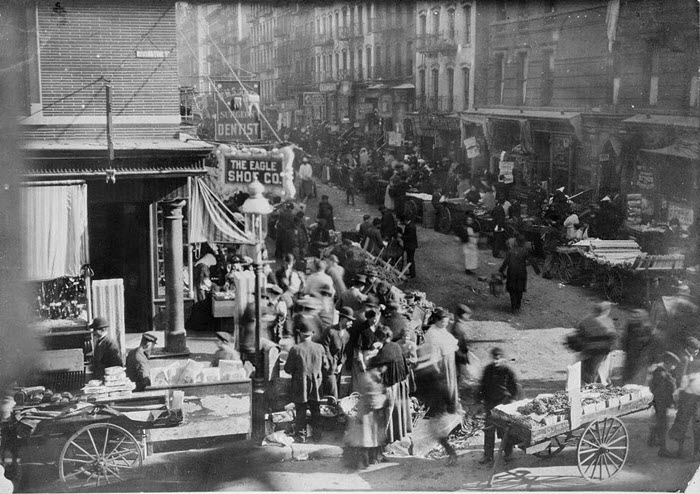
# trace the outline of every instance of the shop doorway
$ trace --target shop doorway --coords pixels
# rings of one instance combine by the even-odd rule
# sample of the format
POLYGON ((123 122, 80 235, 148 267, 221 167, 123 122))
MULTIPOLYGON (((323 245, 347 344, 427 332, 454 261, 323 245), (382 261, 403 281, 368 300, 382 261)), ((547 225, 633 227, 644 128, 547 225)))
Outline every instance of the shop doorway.
POLYGON ((615 192, 620 190, 621 180, 619 162, 617 155, 610 141, 607 141, 603 147, 602 153, 599 157, 600 165, 600 192, 599 194, 601 198, 609 195, 612 197, 615 192))
POLYGON ((150 308, 149 229, 148 203, 92 203, 89 208, 88 221, 91 265, 95 274, 94 279, 103 279, 122 278, 124 282, 125 325, 127 332, 143 332, 150 328, 150 308))

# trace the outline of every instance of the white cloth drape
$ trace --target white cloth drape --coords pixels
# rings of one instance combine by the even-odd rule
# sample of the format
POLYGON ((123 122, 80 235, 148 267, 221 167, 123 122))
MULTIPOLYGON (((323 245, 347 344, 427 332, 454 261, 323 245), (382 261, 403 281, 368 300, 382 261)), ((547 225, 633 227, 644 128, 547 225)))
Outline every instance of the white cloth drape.
POLYGON ((35 184, 24 184, 21 189, 22 231, 22 248, 27 279, 33 281, 48 280, 66 276, 78 276, 81 272, 81 267, 88 262, 86 248, 87 222, 87 185, 83 183, 74 183, 66 185, 49 185, 39 183, 35 184))
POLYGON ((196 243, 210 242, 216 243, 251 244, 255 243, 246 234, 230 217, 230 211, 217 195, 200 179, 195 179, 192 183, 191 203, 189 215, 189 243, 196 243))

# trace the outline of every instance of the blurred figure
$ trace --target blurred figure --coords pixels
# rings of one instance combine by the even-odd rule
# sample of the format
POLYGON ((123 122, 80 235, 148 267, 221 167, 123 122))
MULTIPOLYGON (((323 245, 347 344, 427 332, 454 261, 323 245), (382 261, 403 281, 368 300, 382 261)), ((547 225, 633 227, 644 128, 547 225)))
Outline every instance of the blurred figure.
POLYGON ((630 316, 626 324, 621 343, 621 346, 626 355, 623 371, 623 383, 628 384, 632 383, 642 385, 646 384, 647 374, 647 370, 652 362, 652 352, 654 349, 654 342, 652 336, 652 327, 648 312, 643 309, 635 309, 630 316))
POLYGON ((381 345, 376 333, 379 328, 379 323, 380 315, 378 307, 371 307, 365 311, 365 321, 358 323, 356 331, 354 327, 349 343, 349 353, 348 357, 352 356, 352 369, 353 391, 359 391, 360 383, 360 376, 367 371, 370 359, 375 356, 381 345))
POLYGON ((471 325, 472 323, 471 319, 472 311, 469 307, 463 304, 459 304, 456 311, 456 319, 454 324, 451 329, 451 333, 457 340, 458 347, 455 358, 458 374, 459 382, 465 384, 475 376, 469 375, 468 366, 473 363, 470 361, 470 352, 469 348, 472 329, 471 325))
POLYGON ((509 249, 503 262, 499 270, 501 274, 506 276, 506 290, 510 293, 511 307, 511 311, 518 311, 521 307, 523 294, 527 289, 527 264, 531 265, 537 274, 541 273, 535 259, 530 258, 528 250, 525 244, 525 240, 523 236, 518 234, 515 239, 515 243, 513 248, 509 249))
POLYGON ((378 338, 383 345, 371 362, 370 366, 382 369, 382 383, 385 388, 385 393, 387 398, 386 411, 387 432, 386 443, 392 443, 403 438, 412 431, 412 423, 409 392, 409 369, 400 346, 396 343, 391 341, 393 332, 385 326, 377 331, 378 338))
POLYGON ((666 352, 661 363, 656 368, 653 372, 649 387, 653 395, 653 403, 655 411, 655 422, 652 428, 650 437, 647 443, 650 446, 660 446, 658 455, 662 457, 671 457, 672 455, 667 449, 668 413, 669 409, 674 405, 674 396, 676 389, 676 381, 673 375, 673 371, 680 362, 677 356, 670 352, 666 352))
POLYGON ((336 298, 339 298, 346 289, 345 280, 345 269, 340 265, 338 257, 333 253, 328 260, 328 266, 326 270, 326 273, 332 280, 336 298))
POLYGON ((221 360, 241 360, 239 352, 236 351, 232 344, 232 334, 225 332, 216 332, 217 342, 217 349, 214 355, 211 363, 211 367, 218 367, 221 360))
MULTIPOLYGON (((478 394, 479 401, 484 404, 486 413, 484 436, 484 455, 480 463, 486 463, 493 462, 495 445, 496 427, 490 419, 493 408, 499 405, 510 403, 518 397, 519 391, 518 383, 515 374, 505 363, 503 350, 497 347, 491 349, 492 362, 485 367, 478 394)), ((504 451, 504 461, 511 461, 514 444, 510 439, 503 447, 504 451)), ((500 429, 497 436, 502 437, 500 429)))
POLYGON ((469 203, 476 205, 478 205, 481 199, 481 195, 478 191, 476 185, 471 185, 470 190, 466 193, 465 198, 469 203))
POLYGON ((355 468, 367 468, 370 464, 382 461, 383 457, 382 450, 386 440, 386 414, 385 409, 386 397, 380 368, 373 368, 358 375, 358 390, 361 395, 357 408, 357 415, 349 420, 345 434, 345 443, 353 450, 354 461, 352 465, 355 468))
POLYGON ((579 342, 581 365, 581 375, 582 385, 597 382, 599 377, 599 368, 612 349, 617 339, 613 319, 609 316, 612 306, 610 302, 605 301, 594 305, 592 313, 579 323, 577 329, 577 335, 579 342))
POLYGON ((284 367, 285 372, 291 375, 291 383, 290 396, 295 404, 296 414, 296 432, 295 441, 300 442, 305 442, 307 434, 307 419, 306 414, 307 408, 311 410, 312 437, 316 441, 322 438, 319 427, 321 390, 323 373, 328 371, 329 365, 325 350, 323 346, 310 340, 314 333, 314 328, 309 325, 303 325, 299 331, 301 341, 290 349, 288 357, 284 367))
POLYGON ((323 383, 324 394, 332 396, 337 400, 339 397, 341 380, 343 367, 347 358, 346 349, 350 336, 348 329, 352 328, 353 324, 355 320, 352 309, 348 307, 341 307, 339 311, 339 320, 338 324, 330 327, 324 331, 321 342, 325 349, 328 357, 330 366, 329 371, 324 377, 324 385, 323 383))
POLYGON ((318 207, 318 212, 316 216, 317 221, 324 219, 326 220, 326 224, 330 230, 335 230, 334 217, 333 207, 329 202, 329 197, 326 195, 322 195, 321 200, 318 207))
POLYGON ((282 265, 275 274, 277 285, 281 286, 281 280, 285 279, 289 290, 294 296, 304 287, 304 278, 302 274, 295 269, 295 256, 291 254, 288 254, 284 256, 282 265))
POLYGON ((416 278, 416 271, 415 252, 418 246, 417 235, 417 231, 415 223, 415 216, 412 214, 408 214, 403 229, 402 237, 403 247, 406 253, 406 262, 410 264, 408 272, 408 276, 411 278, 416 278))
POLYGON ((326 272, 327 265, 325 261, 320 259, 315 259, 313 262, 313 272, 307 276, 303 292, 306 294, 313 294, 318 292, 320 288, 330 286, 333 291, 333 280, 326 272))
POLYGON ((465 225, 457 230, 457 234, 461 244, 461 248, 463 256, 465 273, 468 275, 474 274, 474 272, 478 267, 479 260, 478 257, 478 237, 476 236, 473 228, 474 222, 471 216, 467 215, 465 222, 465 225))
POLYGON ((325 218, 320 218, 317 223, 312 232, 309 239, 309 254, 314 257, 321 257, 322 250, 330 245, 330 228, 325 218))
POLYGON ((313 175, 313 171, 308 159, 305 156, 299 169, 298 174, 300 181, 300 199, 304 202, 313 196, 314 188, 313 175))

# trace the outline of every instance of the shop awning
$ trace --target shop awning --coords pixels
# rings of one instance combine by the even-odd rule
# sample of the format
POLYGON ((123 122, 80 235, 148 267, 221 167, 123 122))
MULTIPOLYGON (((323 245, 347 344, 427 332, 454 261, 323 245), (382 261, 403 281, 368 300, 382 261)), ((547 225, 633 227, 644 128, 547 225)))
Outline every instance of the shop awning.
POLYGON ((676 140, 673 144, 659 149, 640 149, 644 152, 661 155, 671 156, 693 160, 700 160, 700 139, 694 139, 686 138, 676 140))
POLYGON ((45 281, 67 276, 80 276, 82 266, 88 263, 87 234, 87 184, 81 180, 74 181, 51 181, 24 183, 20 189, 21 229, 22 252, 26 278, 31 281, 45 281))
POLYGON ((700 130, 700 117, 668 115, 655 115, 637 114, 630 118, 623 120, 623 123, 630 124, 663 126, 690 129, 695 129, 700 130))
POLYGON ((574 129, 576 135, 581 138, 581 112, 532 110, 505 108, 479 108, 471 111, 460 112, 460 118, 465 121, 477 123, 482 123, 481 119, 495 119, 520 121, 525 120, 543 120, 564 121, 569 123, 574 129))
POLYGON ((378 90, 385 89, 388 87, 384 84, 380 84, 373 84, 368 86, 367 89, 368 90, 378 90))
POLYGON ((474 114, 470 113, 460 112, 459 116, 462 121, 479 125, 484 125, 486 119, 486 115, 482 114, 474 114))
POLYGON ((253 240, 248 237, 232 218, 233 214, 218 196, 199 178, 194 178, 192 182, 190 211, 189 216, 189 243, 199 243, 208 242, 213 243, 254 244, 253 240))
POLYGON ((405 89, 409 90, 411 89, 415 89, 415 85, 410 83, 405 83, 392 87, 392 89, 397 89, 397 90, 401 89, 405 89))

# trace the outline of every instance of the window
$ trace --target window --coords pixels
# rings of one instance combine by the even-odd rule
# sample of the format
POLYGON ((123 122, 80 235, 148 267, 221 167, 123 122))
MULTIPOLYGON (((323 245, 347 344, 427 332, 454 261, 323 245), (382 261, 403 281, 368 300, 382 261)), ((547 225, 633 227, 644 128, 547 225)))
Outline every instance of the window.
POLYGON ((425 107, 426 89, 426 83, 425 70, 421 69, 419 72, 419 109, 423 109, 425 107))
POLYGON ((340 31, 340 16, 338 12, 336 12, 335 15, 335 30, 336 36, 339 35, 340 31))
POLYGON ((494 99, 496 104, 503 104, 504 80, 504 75, 505 53, 498 53, 495 55, 494 70, 494 99))
POLYGON ((517 52, 517 74, 516 76, 517 82, 516 104, 520 105, 524 105, 526 102, 527 80, 527 63, 528 61, 526 52, 517 52))
POLYGON ((397 77, 402 75, 402 68, 401 49, 401 45, 397 43, 395 46, 395 60, 394 73, 397 77))
POLYGON ((344 50, 343 49, 342 56, 342 66, 344 71, 347 71, 348 67, 347 63, 348 61, 347 56, 347 52, 344 50))
POLYGON ((335 55, 335 64, 334 69, 335 67, 335 74, 337 78, 339 76, 340 64, 340 54, 336 52, 335 55))
POLYGON ((407 75, 413 75, 413 63, 414 59, 413 42, 409 41, 407 44, 407 48, 406 55, 407 53, 406 62, 406 69, 407 75))
POLYGON ((498 0, 496 7, 496 18, 498 21, 502 21, 507 19, 507 15, 506 2, 505 0, 498 0))
POLYGON ((381 73, 381 68, 382 64, 381 55, 382 55, 381 50, 381 46, 377 45, 375 48, 375 54, 374 73, 375 77, 379 77, 381 73))
POLYGON ((419 21, 419 35, 421 36, 425 36, 426 34, 427 26, 426 28, 427 23, 427 19, 425 14, 424 14, 420 16, 419 21))
POLYGON ((349 53, 349 64, 350 74, 352 77, 355 73, 355 66, 354 51, 351 50, 349 53))
POLYGON ((656 105, 658 102, 658 86, 660 70, 660 55, 659 42, 656 40, 652 40, 647 43, 647 48, 645 68, 645 79, 647 86, 645 89, 649 105, 656 105))
POLYGON ((436 9, 432 13, 432 32, 437 35, 440 31, 440 11, 436 9))
POLYGON ((467 44, 471 42, 471 6, 466 4, 463 8, 465 33, 464 39, 467 44))
POLYGON ((359 29, 358 34, 362 35, 363 33, 364 35, 363 28, 363 9, 362 5, 358 5, 357 9, 358 23, 358 27, 359 29))
POLYGON ((445 111, 453 111, 454 87, 454 68, 448 68, 446 72, 447 72, 447 99, 445 111))
POLYGON ((431 109, 438 110, 439 84, 439 69, 432 69, 432 86, 431 109))
POLYGON ((372 51, 371 47, 367 47, 366 52, 366 58, 367 78, 372 78, 372 51))
POLYGON ((358 76, 361 80, 363 77, 363 56, 362 49, 358 49, 357 53, 358 67, 358 76))
POLYGON ((450 9, 449 11, 448 9, 448 24, 447 39, 450 40, 454 40, 455 36, 455 11, 454 9, 450 9))
POLYGON ((550 104, 553 97, 554 75, 554 55, 553 50, 543 50, 542 67, 541 94, 540 102, 541 106, 547 106, 550 104))
POLYGON ((470 84, 470 68, 465 66, 462 70, 462 75, 463 97, 463 101, 462 108, 466 110, 469 108, 470 84))

